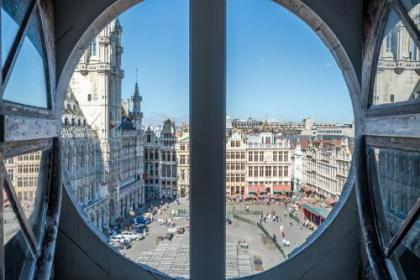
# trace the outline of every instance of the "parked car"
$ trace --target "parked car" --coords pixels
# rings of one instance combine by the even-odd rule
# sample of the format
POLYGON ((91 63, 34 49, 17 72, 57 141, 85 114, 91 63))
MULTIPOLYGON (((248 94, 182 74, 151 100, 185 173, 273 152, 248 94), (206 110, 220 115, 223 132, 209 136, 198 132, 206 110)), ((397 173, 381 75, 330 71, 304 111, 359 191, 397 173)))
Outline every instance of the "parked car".
POLYGON ((132 247, 132 243, 133 241, 129 239, 122 239, 118 242, 125 246, 126 249, 128 249, 132 247))
POLYGON ((120 240, 120 238, 119 238, 114 235, 115 236, 111 236, 109 239, 109 241, 110 243, 115 242, 119 242, 120 240))
POLYGON ((134 218, 133 219, 133 224, 136 225, 146 225, 151 223, 151 219, 148 217, 138 216, 134 218))
POLYGON ((109 242, 109 246, 110 245, 116 249, 118 250, 122 250, 125 249, 125 246, 119 242, 109 242))
POLYGON ((137 233, 130 231, 124 231, 119 235, 127 239, 135 240, 139 240, 144 239, 144 238, 143 234, 139 233, 137 233))
POLYGON ((131 239, 123 236, 124 235, 118 234, 113 236, 112 235, 109 239, 109 242, 118 242, 122 244, 127 241, 131 241, 131 239))

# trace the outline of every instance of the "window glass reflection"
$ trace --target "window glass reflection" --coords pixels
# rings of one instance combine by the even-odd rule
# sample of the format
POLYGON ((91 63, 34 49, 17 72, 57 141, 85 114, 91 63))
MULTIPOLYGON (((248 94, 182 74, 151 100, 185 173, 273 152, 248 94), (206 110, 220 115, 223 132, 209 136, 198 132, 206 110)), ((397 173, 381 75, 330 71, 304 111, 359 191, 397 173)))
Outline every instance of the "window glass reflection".
MULTIPOLYGON (((389 242, 390 238, 397 232, 405 218, 420 196, 420 153, 400 150, 379 148, 370 149, 371 167, 372 172, 376 172, 374 184, 376 198, 376 206, 379 215, 382 219, 381 228, 383 241, 385 247, 389 242)), ((418 234, 414 243, 410 237, 403 242, 405 246, 411 250, 419 246, 419 236, 418 234)), ((419 228, 419 221, 415 227, 419 228)))
POLYGON ((20 225, 11 205, 11 203, 7 196, 6 192, 3 191, 3 200, 4 216, 3 220, 4 234, 4 244, 7 244, 17 233, 21 231, 20 225))
POLYGON ((6 170, 26 218, 28 219, 35 233, 39 233, 40 227, 38 222, 42 213, 42 199, 45 192, 43 186, 47 186, 47 177, 46 173, 48 169, 46 157, 48 153, 47 151, 43 157, 41 150, 32 153, 21 155, 6 159, 5 162, 6 170))
POLYGON ((31 256, 25 240, 17 217, 11 205, 10 200, 5 191, 3 193, 3 205, 4 209, 3 228, 4 236, 5 264, 5 279, 19 279, 19 276, 23 267, 25 258, 31 258, 31 256))
POLYGON ((397 259, 403 272, 408 279, 420 279, 420 271, 417 266, 420 262, 420 242, 419 238, 420 234, 420 219, 417 219, 417 221, 412 227, 397 249, 395 250, 393 258, 397 259))
POLYGON ((17 57, 5 89, 3 99, 22 104, 45 108, 48 106, 47 95, 46 72, 44 61, 45 57, 41 42, 43 41, 39 29, 41 27, 39 18, 36 16, 31 19, 30 26, 22 44, 21 48, 17 57))
POLYGON ((18 1, 14 0, 9 1, 3 1, 3 6, 1 9, 1 24, 2 30, 1 34, 2 44, 2 63, 4 64, 11 47, 27 10, 31 1, 27 0, 20 0, 18 1))
POLYGON ((400 102, 413 101, 420 97, 420 85, 419 81, 420 67, 420 57, 419 50, 409 33, 395 12, 391 11, 389 15, 387 24, 384 33, 379 55, 373 92, 373 97, 372 104, 376 105, 400 102))

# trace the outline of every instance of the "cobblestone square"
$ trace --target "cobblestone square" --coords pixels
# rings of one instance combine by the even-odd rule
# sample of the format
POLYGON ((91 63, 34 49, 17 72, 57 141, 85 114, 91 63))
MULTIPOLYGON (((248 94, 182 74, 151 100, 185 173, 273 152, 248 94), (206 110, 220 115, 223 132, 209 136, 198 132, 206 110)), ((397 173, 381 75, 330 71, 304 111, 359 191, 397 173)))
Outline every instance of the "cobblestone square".
MULTIPOLYGON (((149 226, 149 233, 145 239, 134 242, 132 248, 121 252, 134 261, 153 267, 173 277, 189 278, 189 233, 188 229, 184 234, 175 234, 172 240, 157 241, 158 237, 166 235, 168 227, 161 225, 155 220, 159 218, 168 219, 172 210, 184 209, 187 214, 189 200, 181 199, 179 205, 175 202, 169 203, 169 208, 156 216, 154 221, 149 226)), ((255 270, 253 263, 254 256, 261 258, 264 271, 284 261, 285 259, 273 240, 257 226, 237 219, 229 213, 228 218, 233 222, 226 225, 226 278, 234 278, 254 274, 260 272, 255 270), (245 241, 249 249, 241 249, 237 246, 239 241, 245 241)), ((280 246, 286 255, 305 241, 307 237, 311 234, 310 230, 298 224, 288 216, 283 216, 287 209, 282 205, 251 205, 247 204, 250 208, 250 212, 261 210, 264 214, 273 211, 282 216, 279 222, 273 222, 261 223, 270 235, 280 236, 280 225, 283 225, 286 238, 291 242, 290 247, 283 247, 277 239, 280 246)), ((174 217, 174 221, 178 227, 189 227, 189 217, 174 217)), ((245 204, 228 204, 226 212, 231 213, 234 208, 239 213, 244 213, 245 204)), ((247 219, 258 222, 261 216, 251 215, 246 215, 247 219)))

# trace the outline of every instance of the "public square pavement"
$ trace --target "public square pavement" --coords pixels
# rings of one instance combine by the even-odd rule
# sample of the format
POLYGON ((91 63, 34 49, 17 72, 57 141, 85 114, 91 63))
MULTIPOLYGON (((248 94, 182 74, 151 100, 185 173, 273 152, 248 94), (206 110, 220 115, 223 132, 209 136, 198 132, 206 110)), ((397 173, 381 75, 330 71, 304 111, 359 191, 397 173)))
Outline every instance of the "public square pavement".
MULTIPOLYGON (((155 221, 149 225, 149 235, 144 239, 139 241, 135 241, 130 249, 120 251, 125 255, 133 260, 150 266, 173 277, 184 278, 189 278, 189 234, 188 230, 183 234, 175 234, 172 240, 157 241, 158 236, 164 236, 167 232, 168 228, 164 225, 159 225, 156 219, 161 218, 168 219, 172 209, 184 209, 188 211, 189 200, 185 199, 180 199, 180 206, 175 202, 169 203, 169 209, 163 211, 155 217, 155 221)), ((254 270, 252 263, 253 256, 259 256, 262 261, 263 270, 266 270, 284 261, 284 258, 271 239, 266 236, 257 226, 233 219, 231 224, 226 226, 227 232, 226 257, 227 265, 226 270, 227 278, 231 278, 249 275, 260 272, 254 270), (238 241, 244 241, 249 245, 249 250, 237 250, 238 241)), ((280 232, 280 226, 282 223, 285 237, 290 243, 290 247, 282 247, 286 255, 298 246, 302 244, 312 232, 308 229, 299 224, 288 216, 285 206, 281 204, 273 205, 253 205, 247 204, 251 211, 257 210, 263 211, 264 215, 269 212, 273 211, 280 216, 280 221, 263 223, 263 225, 268 232, 277 236, 278 243, 281 244, 280 232)), ((189 223, 188 217, 182 217, 173 219, 177 226, 188 227, 189 223)), ((227 210, 245 210, 245 204, 242 203, 227 204, 227 210)), ((249 215, 245 217, 258 221, 260 217, 249 215)))
MULTIPOLYGON (((234 206, 236 210, 245 210, 245 206, 248 206, 250 208, 250 212, 255 211, 262 211, 264 215, 273 211, 279 216, 279 222, 262 222, 262 224, 267 231, 271 234, 275 234, 278 243, 282 248, 286 255, 287 255, 306 241, 307 238, 311 235, 313 231, 309 229, 302 224, 304 220, 302 212, 298 214, 300 223, 297 222, 289 216, 289 212, 282 202, 271 204, 272 205, 261 204, 237 203, 228 205, 227 209, 233 209, 234 206), (281 224, 283 227, 283 231, 285 235, 285 239, 290 242, 290 246, 282 246, 281 241, 282 239, 280 229, 281 224)), ((255 221, 259 221, 261 217, 251 216, 250 215, 246 217, 249 217, 255 219, 255 221)))

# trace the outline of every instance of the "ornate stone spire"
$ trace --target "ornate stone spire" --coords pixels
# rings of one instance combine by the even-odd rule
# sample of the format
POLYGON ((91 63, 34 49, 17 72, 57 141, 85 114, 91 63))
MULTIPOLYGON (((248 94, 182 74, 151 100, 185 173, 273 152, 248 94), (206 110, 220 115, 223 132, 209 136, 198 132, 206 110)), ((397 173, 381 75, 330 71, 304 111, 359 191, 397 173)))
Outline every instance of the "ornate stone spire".
POLYGON ((140 94, 138 85, 137 76, 138 71, 136 68, 136 80, 134 92, 133 97, 132 95, 131 99, 133 103, 133 109, 132 114, 133 120, 135 120, 137 124, 136 123, 136 128, 141 129, 141 123, 143 115, 143 114, 141 111, 141 107, 142 97, 140 94))

